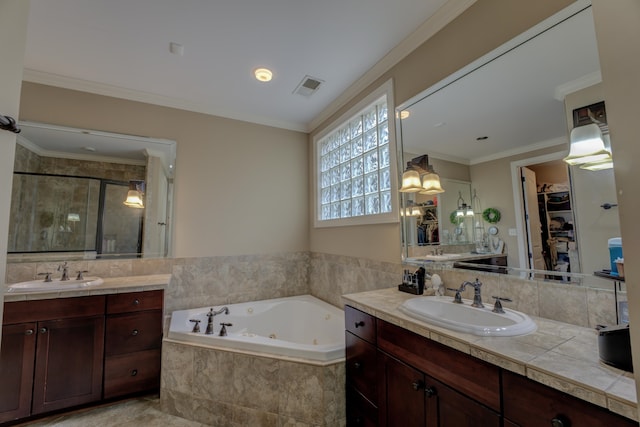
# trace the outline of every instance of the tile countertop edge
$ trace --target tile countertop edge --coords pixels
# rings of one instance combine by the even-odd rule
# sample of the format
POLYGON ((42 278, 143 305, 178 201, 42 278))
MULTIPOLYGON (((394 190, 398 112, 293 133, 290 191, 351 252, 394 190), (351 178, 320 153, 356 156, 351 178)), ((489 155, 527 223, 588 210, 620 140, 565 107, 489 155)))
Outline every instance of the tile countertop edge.
MULTIPOLYGON (((344 303, 383 320, 412 331, 426 338, 434 340, 495 365, 513 372, 529 377, 528 373, 540 368, 529 363, 537 358, 532 356, 529 361, 521 360, 503 353, 496 349, 490 349, 480 344, 480 337, 474 335, 456 332, 430 325, 411 318, 398 311, 398 306, 405 300, 417 296, 400 292, 395 288, 384 289, 343 295, 342 299, 344 303), (482 354, 489 354, 494 357, 478 357, 482 354)), ((554 372, 544 372, 545 376, 559 381, 544 381, 543 384, 575 396, 584 400, 585 396, 597 397, 587 400, 597 405, 606 408, 613 412, 631 419, 638 421, 637 400, 635 393, 635 383, 624 380, 623 371, 618 370, 599 363, 598 367, 611 368, 613 377, 612 385, 605 390, 596 389, 573 378, 554 372), (563 387, 553 386, 559 382, 571 383, 574 387, 563 387)), ((545 319, 546 321, 560 324, 583 331, 590 329, 572 325, 566 324, 545 319)), ((537 378, 530 378, 540 383, 537 378)))
POLYGON ((129 276, 120 277, 103 278, 104 282, 100 285, 77 289, 49 291, 27 292, 4 292, 4 302, 22 301, 73 297, 97 295, 115 294, 125 292, 133 292, 165 289, 169 284, 171 278, 171 274, 157 274, 153 275, 129 276))

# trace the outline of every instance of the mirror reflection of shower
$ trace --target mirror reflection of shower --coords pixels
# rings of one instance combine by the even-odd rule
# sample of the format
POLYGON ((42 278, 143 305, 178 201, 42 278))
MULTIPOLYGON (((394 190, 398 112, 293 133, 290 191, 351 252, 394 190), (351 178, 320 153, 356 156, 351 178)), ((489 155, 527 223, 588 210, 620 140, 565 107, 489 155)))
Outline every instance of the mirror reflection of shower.
POLYGON ((143 222, 143 210, 126 208, 122 202, 129 188, 129 183, 90 178, 14 172, 8 248, 8 253, 81 252, 84 258, 102 257, 116 254, 120 256, 137 256, 141 253, 143 222))

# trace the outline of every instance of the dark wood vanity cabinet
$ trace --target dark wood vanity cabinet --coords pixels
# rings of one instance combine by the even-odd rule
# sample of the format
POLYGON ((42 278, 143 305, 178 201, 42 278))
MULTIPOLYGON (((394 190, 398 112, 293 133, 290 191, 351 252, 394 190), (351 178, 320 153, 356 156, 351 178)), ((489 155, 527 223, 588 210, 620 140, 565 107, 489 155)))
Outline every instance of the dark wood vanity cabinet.
POLYGON ((5 303, 2 346, 0 350, 0 371, 3 375, 0 384, 0 423, 68 407, 100 400, 102 395, 102 371, 104 336, 104 296, 35 301, 25 301, 5 303))
POLYGON ((163 298, 163 291, 151 291, 111 295, 107 296, 105 350, 104 399, 146 391, 154 391, 159 389, 162 332, 163 298))
POLYGON ((10 422, 44 413, 144 391, 159 390, 162 330, 163 296, 162 290, 108 295, 11 302, 5 302, 0 353, 0 423, 10 422))
POLYGON ((348 426, 484 426, 500 427, 499 369, 492 366, 376 318, 348 306, 345 308, 346 334, 347 418, 348 426), (476 394, 495 408, 492 409, 468 396, 476 394), (467 395, 455 389, 456 385, 460 387, 467 395))
POLYGON ((415 426, 464 427, 531 427, 548 426, 567 427, 638 426, 638 423, 613 413, 607 410, 498 367, 345 305, 346 342, 347 426, 411 427, 415 426))

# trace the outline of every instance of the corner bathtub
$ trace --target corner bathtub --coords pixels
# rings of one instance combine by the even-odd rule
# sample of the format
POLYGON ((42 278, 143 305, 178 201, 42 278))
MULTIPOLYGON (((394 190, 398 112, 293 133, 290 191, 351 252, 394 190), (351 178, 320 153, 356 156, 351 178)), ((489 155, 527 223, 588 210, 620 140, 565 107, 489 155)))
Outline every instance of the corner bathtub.
MULTIPOLYGON (((310 295, 304 295, 228 305, 229 313, 216 315, 213 320, 214 335, 205 334, 208 319, 206 315, 211 307, 173 311, 168 334, 169 339, 185 343, 193 343, 208 347, 272 355, 276 357, 303 359, 321 364, 335 362, 345 356, 344 322, 344 311, 310 295), (219 337, 222 322, 233 324, 227 327, 227 336, 219 337), (193 325, 192 319, 200 320, 200 333, 192 333, 193 325)), ((214 306, 215 312, 224 306, 214 306)))

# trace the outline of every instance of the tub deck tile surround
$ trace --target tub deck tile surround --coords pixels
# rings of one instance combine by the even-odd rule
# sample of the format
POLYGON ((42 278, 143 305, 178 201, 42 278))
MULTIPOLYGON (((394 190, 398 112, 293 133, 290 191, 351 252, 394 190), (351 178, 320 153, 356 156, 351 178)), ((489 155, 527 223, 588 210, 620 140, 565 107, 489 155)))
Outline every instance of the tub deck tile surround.
POLYGON ((160 405, 164 412, 208 425, 225 426, 315 426, 338 427, 345 425, 344 361, 325 366, 313 365, 299 362, 202 347, 191 344, 185 344, 165 339, 163 345, 160 405))
POLYGON ((599 362, 597 355, 597 335, 596 330, 548 319, 533 317, 538 326, 538 331, 524 336, 505 338, 476 336, 452 331, 420 322, 403 314, 397 309, 404 301, 415 296, 400 292, 395 287, 379 290, 343 295, 343 302, 372 315, 402 327, 509 370, 526 376, 534 380, 603 407, 634 420, 638 420, 636 389, 633 375, 599 362))

